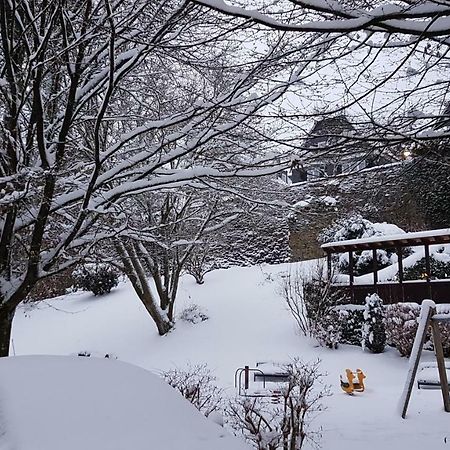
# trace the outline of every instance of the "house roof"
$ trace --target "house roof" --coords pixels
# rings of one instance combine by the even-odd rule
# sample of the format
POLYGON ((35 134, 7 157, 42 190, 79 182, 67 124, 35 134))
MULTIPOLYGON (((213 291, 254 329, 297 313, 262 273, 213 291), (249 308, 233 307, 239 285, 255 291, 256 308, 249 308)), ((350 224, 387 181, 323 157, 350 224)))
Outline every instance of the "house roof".
POLYGON ((313 147, 330 140, 336 140, 345 132, 353 131, 354 127, 344 115, 340 115, 333 117, 328 117, 316 122, 310 132, 305 142, 305 147, 313 147))
POLYGON ((424 245, 430 245, 450 243, 450 228, 445 229, 431 230, 426 231, 406 233, 384 236, 374 236, 366 238, 332 242, 324 244, 320 247, 327 253, 341 253, 349 251, 364 250, 406 247, 424 245))

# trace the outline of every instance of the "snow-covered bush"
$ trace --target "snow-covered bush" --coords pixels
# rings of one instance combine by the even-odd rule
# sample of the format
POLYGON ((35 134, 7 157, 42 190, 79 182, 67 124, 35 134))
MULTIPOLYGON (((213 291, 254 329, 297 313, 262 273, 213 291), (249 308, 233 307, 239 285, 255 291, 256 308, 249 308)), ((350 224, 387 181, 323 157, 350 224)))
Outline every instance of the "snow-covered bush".
POLYGON ((333 325, 333 309, 336 305, 349 302, 345 294, 332 286, 332 282, 326 277, 324 265, 320 263, 315 269, 312 277, 298 272, 294 273, 289 273, 281 278, 279 286, 279 291, 296 322, 301 332, 306 336, 311 336, 316 338, 320 344, 335 347, 333 343, 339 337, 339 331, 335 322, 333 325))
POLYGON ((186 262, 185 266, 185 270, 188 274, 192 275, 195 279, 197 284, 203 284, 205 275, 210 272, 218 268, 217 262, 213 260, 210 256, 210 246, 205 242, 201 247, 194 249, 189 257, 186 262))
POLYGON ((184 309, 179 315, 179 319, 189 323, 196 324, 205 321, 209 319, 206 309, 196 304, 191 304, 184 309))
POLYGON ((367 348, 373 353, 381 353, 384 351, 386 342, 386 336, 384 320, 384 314, 383 303, 380 297, 376 293, 366 296, 365 304, 364 317, 363 337, 362 342, 363 348, 367 348))
POLYGON ((221 411, 223 390, 216 386, 216 378, 206 364, 200 364, 198 365, 188 365, 185 370, 176 368, 161 373, 162 378, 171 386, 177 390, 202 413, 207 417, 214 412, 221 411))
POLYGON ((90 291, 95 295, 100 295, 108 293, 115 287, 118 285, 119 279, 118 273, 110 266, 106 264, 87 264, 74 271, 72 275, 74 279, 76 288, 86 291, 90 291))
POLYGON ((340 326, 340 343, 360 346, 362 341, 362 337, 364 321, 364 306, 360 305, 344 305, 336 307, 336 309, 340 326))
MULTIPOLYGON (((355 214, 348 217, 336 220, 331 226, 323 230, 318 236, 318 240, 321 244, 346 240, 366 238, 374 236, 382 236, 388 234, 402 233, 404 231, 394 224, 380 223, 373 223, 358 214, 355 214)), ((371 250, 364 250, 353 253, 353 268, 354 274, 358 276, 369 273, 373 271, 373 254, 371 250)), ((377 264, 379 269, 389 266, 397 261, 397 255, 393 249, 377 249, 377 264)), ((349 273, 349 257, 348 253, 344 253, 337 255, 333 255, 334 262, 339 272, 344 273, 349 273)), ((410 250, 405 248, 403 256, 409 255, 410 250)))
MULTIPOLYGON (((432 279, 446 279, 450 278, 450 261, 444 261, 437 259, 437 256, 431 255, 430 258, 430 275, 432 279)), ((417 280, 422 279, 426 277, 426 261, 424 257, 418 261, 412 266, 404 270, 404 280, 417 280)))
POLYGON ((388 305, 385 308, 385 314, 386 340, 389 345, 393 346, 399 351, 402 356, 410 356, 415 336, 418 326, 418 320, 420 313, 420 306, 415 303, 396 303, 398 304, 388 305))
POLYGON ((297 359, 285 367, 286 372, 289 373, 289 382, 278 386, 282 393, 279 403, 272 403, 270 398, 259 398, 239 397, 231 401, 225 411, 227 422, 237 435, 241 435, 258 450, 276 450, 289 449, 298 450, 302 448, 304 443, 308 440, 317 445, 321 433, 311 429, 311 423, 315 415, 324 408, 321 402, 324 397, 330 395, 328 387, 322 384, 322 375, 319 371, 319 361, 312 363, 304 363, 297 359))
POLYGON ((342 328, 342 324, 339 319, 339 315, 337 311, 332 310, 327 314, 319 319, 321 320, 316 321, 312 330, 312 334, 321 346, 327 347, 331 349, 337 349, 338 345, 341 341, 342 328))

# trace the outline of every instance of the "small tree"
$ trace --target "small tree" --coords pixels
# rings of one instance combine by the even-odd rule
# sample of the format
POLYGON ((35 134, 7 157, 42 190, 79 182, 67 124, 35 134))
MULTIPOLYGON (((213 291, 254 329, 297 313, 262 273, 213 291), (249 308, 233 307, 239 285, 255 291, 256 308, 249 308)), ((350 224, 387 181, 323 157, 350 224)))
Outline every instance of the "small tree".
POLYGON ((374 353, 381 353, 384 351, 386 342, 386 334, 384 320, 383 304, 381 298, 375 293, 367 296, 365 302, 364 318, 363 337, 363 343, 362 341, 363 348, 367 348, 374 353))

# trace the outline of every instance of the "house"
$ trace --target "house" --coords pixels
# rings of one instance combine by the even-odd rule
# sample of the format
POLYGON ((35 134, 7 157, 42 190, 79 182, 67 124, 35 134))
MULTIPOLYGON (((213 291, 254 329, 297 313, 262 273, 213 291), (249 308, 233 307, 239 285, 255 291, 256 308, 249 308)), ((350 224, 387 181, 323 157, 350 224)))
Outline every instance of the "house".
POLYGON ((299 150, 302 155, 301 159, 294 163, 291 168, 283 173, 280 178, 289 184, 355 172, 368 168, 379 166, 393 162, 393 158, 381 154, 380 150, 371 142, 357 139, 358 131, 345 115, 328 117, 316 122, 299 150))

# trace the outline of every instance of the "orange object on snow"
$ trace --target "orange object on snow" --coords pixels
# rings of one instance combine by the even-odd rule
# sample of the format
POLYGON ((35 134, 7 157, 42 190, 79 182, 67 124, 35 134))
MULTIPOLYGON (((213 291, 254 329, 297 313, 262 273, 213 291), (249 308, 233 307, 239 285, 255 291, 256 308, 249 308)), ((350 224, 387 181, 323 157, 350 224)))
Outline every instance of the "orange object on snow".
POLYGON ((356 369, 356 379, 354 373, 351 369, 346 369, 346 373, 347 381, 344 381, 340 375, 340 384, 343 391, 352 396, 354 392, 364 392, 365 388, 364 383, 365 375, 361 369, 356 369))

